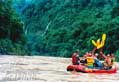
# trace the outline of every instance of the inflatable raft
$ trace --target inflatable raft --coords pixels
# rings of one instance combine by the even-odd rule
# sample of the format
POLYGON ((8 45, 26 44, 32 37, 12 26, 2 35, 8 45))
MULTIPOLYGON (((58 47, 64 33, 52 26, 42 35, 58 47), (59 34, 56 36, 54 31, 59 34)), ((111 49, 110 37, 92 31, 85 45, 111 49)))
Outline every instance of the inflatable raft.
POLYGON ((116 73, 117 69, 116 70, 116 66, 113 66, 112 68, 108 70, 103 69, 99 70, 101 69, 90 69, 82 65, 70 65, 67 67, 67 71, 74 71, 86 73, 111 73, 109 74, 114 73, 116 73))

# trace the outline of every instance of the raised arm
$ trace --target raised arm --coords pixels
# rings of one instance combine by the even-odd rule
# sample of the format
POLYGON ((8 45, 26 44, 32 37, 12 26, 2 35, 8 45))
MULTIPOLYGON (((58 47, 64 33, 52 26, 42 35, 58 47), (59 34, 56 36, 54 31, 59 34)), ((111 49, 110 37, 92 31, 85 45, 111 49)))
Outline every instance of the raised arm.
POLYGON ((101 48, 100 50, 100 54, 105 60, 106 58, 106 57, 101 48))
POLYGON ((95 46, 93 50, 92 51, 93 56, 97 48, 95 46))

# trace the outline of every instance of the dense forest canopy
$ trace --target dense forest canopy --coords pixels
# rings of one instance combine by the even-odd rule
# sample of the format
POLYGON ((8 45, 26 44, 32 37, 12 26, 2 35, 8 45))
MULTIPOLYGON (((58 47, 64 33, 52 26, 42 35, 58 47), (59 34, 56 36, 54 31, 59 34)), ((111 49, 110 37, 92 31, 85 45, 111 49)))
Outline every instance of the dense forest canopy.
POLYGON ((20 20, 19 16, 17 15, 15 10, 13 9, 12 5, 12 1, 10 0, 1 0, 0 3, 0 54, 18 54, 22 55, 26 53, 25 45, 26 43, 26 39, 23 29, 23 24, 20 20))
MULTIPOLYGON (((22 30, 19 34, 19 36, 23 35, 26 39, 26 42, 24 48, 28 50, 26 51, 33 55, 47 55, 54 56, 71 57, 71 53, 75 51, 73 50, 79 49, 82 55, 87 51, 91 51, 94 47, 91 42, 92 39, 96 40, 101 37, 103 33, 106 33, 107 35, 106 43, 103 49, 103 50, 106 54, 109 53, 115 53, 118 58, 119 51, 119 47, 118 49, 119 43, 119 15, 119 0, 13 0, 13 4, 12 5, 15 9, 20 18, 20 24, 22 23, 23 25, 19 25, 19 29, 21 26, 22 30)), ((14 14, 9 14, 13 17, 17 17, 18 20, 18 16, 14 16, 14 14)), ((12 7, 11 9, 13 9, 8 11, 13 12, 15 12, 12 7)), ((17 44, 18 42, 17 37, 15 41, 17 44)), ((5 36, 8 38, 9 34, 5 36)), ((13 42, 15 40, 9 39, 13 42)), ((0 37, 2 37, 1 34, 0 37)))

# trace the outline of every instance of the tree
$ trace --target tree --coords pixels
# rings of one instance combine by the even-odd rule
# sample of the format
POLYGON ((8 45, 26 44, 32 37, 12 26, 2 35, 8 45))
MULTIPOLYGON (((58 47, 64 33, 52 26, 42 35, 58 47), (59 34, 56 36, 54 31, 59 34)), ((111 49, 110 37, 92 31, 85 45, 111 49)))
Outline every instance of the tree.
MULTIPOLYGON (((13 48, 15 47, 14 44, 17 44, 22 45, 20 47, 26 44, 26 38, 24 34, 23 27, 23 25, 19 17, 16 13, 12 6, 12 0, 3 0, 1 1, 0 2, 0 40, 4 40, 0 42, 2 43, 1 44, 3 43, 4 44, 4 41, 8 41, 9 45, 8 45, 4 48, 8 48, 6 49, 10 51, 8 52, 12 52, 12 48, 13 48), (7 49, 11 47, 8 46, 12 44, 13 45, 12 47, 11 49, 7 49)), ((5 45, 0 45, 1 47, 5 47, 3 46, 5 45)))

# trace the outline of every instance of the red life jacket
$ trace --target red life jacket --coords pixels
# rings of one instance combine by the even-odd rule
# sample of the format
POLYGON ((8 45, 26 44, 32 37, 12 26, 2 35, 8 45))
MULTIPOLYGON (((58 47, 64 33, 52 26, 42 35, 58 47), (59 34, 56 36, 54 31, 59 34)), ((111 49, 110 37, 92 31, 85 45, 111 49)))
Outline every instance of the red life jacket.
POLYGON ((75 52, 72 56, 72 64, 75 65, 76 64, 78 60, 77 55, 75 52))

